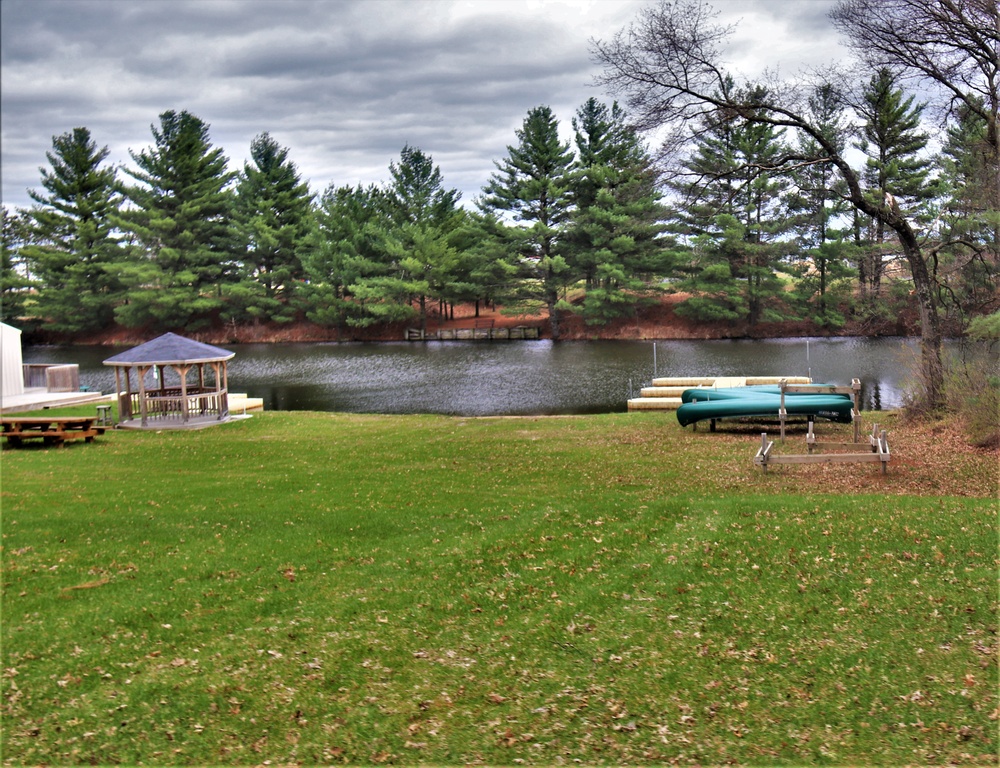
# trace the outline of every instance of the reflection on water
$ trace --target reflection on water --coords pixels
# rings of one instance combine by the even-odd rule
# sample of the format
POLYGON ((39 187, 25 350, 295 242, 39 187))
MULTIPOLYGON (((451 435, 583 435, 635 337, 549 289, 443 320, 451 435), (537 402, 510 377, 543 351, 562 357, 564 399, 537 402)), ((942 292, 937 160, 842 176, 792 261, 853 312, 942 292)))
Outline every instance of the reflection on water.
MULTIPOLYGON (((654 342, 558 342, 550 341, 225 345, 237 354, 229 366, 230 390, 263 398, 267 410, 307 410, 391 413, 434 413, 464 415, 518 415, 567 414, 625 411, 628 397, 656 376, 767 375, 810 375, 818 382, 848 385, 853 377, 862 381, 863 408, 871 410, 899 408, 920 350, 918 340, 901 338, 806 339, 694 341, 660 341, 654 342)), ((101 363, 119 349, 84 347, 31 347, 24 349, 24 362, 79 363, 82 385, 106 392, 114 391, 114 372, 101 363)))

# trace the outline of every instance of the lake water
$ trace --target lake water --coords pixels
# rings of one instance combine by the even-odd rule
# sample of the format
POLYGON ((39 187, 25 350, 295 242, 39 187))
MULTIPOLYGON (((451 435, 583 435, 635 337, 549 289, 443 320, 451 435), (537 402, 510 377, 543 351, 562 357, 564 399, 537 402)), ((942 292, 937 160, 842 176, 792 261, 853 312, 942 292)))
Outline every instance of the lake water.
MULTIPOLYGON (((222 345, 236 354, 229 364, 229 390, 263 398, 266 410, 306 410, 387 413, 435 413, 473 416, 574 414, 626 411, 628 398, 655 376, 766 375, 809 375, 818 382, 848 385, 853 377, 862 380, 863 409, 874 410, 899 408, 920 350, 916 339, 884 337, 697 341, 615 342, 594 341, 553 343, 549 341, 222 345)), ((114 392, 114 373, 101 362, 122 350, 114 347, 25 347, 24 363, 78 363, 82 385, 105 392, 114 392)))

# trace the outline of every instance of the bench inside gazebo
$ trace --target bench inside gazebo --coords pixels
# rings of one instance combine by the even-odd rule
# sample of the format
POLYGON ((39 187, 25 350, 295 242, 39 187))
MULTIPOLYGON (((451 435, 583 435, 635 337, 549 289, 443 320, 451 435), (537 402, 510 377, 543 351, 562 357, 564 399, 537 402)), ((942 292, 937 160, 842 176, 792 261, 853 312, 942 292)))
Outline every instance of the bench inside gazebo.
POLYGON ((119 410, 119 426, 126 428, 180 429, 201 428, 229 421, 227 361, 234 357, 234 352, 168 333, 146 343, 107 359, 103 364, 114 367, 119 410))

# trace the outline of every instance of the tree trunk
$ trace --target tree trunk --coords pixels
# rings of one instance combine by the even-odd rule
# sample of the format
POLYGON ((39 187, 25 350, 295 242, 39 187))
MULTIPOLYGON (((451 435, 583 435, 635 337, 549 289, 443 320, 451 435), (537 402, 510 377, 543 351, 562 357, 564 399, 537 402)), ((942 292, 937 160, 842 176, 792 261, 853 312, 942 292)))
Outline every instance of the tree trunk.
POLYGON ((558 301, 558 291, 549 291, 546 296, 547 300, 547 307, 549 316, 551 337, 554 342, 560 340, 560 329, 559 314, 556 305, 558 301))
POLYGON ((928 267, 916 235, 894 199, 887 197, 880 205, 868 200, 862 192, 858 175, 835 149, 821 134, 813 131, 812 136, 829 150, 831 160, 839 168, 848 187, 850 200, 857 210, 880 221, 896 233, 910 268, 918 303, 921 327, 921 370, 924 393, 922 405, 931 411, 944 406, 944 371, 942 357, 942 334, 934 287, 928 267))
POLYGON ((863 241, 861 229, 861 216, 860 212, 856 210, 854 216, 854 239, 855 245, 858 249, 858 256, 857 260, 858 272, 859 303, 862 308, 862 312, 867 306, 867 262, 868 256, 863 250, 863 241))
POLYGON ((901 244, 909 265, 918 302, 921 330, 921 368, 924 390, 925 405, 931 409, 938 409, 944 405, 944 368, 942 358, 942 334, 934 287, 927 265, 915 236, 908 226, 904 228, 894 228, 900 236, 901 244))

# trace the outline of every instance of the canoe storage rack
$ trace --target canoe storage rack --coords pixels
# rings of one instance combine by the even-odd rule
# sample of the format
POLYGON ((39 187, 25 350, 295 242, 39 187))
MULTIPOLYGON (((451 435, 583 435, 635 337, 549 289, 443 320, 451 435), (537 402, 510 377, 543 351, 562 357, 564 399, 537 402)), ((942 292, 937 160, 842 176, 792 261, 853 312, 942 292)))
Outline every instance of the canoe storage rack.
POLYGON ((868 439, 870 451, 866 452, 857 451, 863 444, 860 439, 861 419, 859 405, 861 380, 854 378, 850 387, 840 387, 825 385, 790 385, 783 379, 779 384, 781 391, 781 401, 779 413, 781 442, 784 442, 786 414, 785 405, 785 393, 850 394, 853 400, 852 418, 853 426, 853 442, 820 442, 816 438, 812 419, 808 421, 807 454, 777 454, 773 452, 774 442, 768 440, 766 432, 761 433, 761 446, 754 458, 754 463, 765 472, 770 464, 848 463, 865 462, 880 462, 882 474, 886 474, 890 455, 886 430, 879 430, 879 424, 875 424, 868 439), (817 450, 830 450, 834 453, 816 453, 817 450))
POLYGON ((882 474, 886 474, 890 453, 886 430, 879 430, 879 424, 874 424, 869 440, 870 450, 866 452, 856 451, 864 443, 856 442, 822 442, 817 440, 813 430, 813 422, 810 420, 806 439, 808 454, 773 454, 774 441, 769 441, 766 432, 761 433, 761 446, 754 458, 754 464, 761 467, 765 473, 769 465, 774 464, 848 463, 867 462, 880 462, 882 474), (832 450, 841 452, 825 453, 816 453, 815 450, 832 450))

